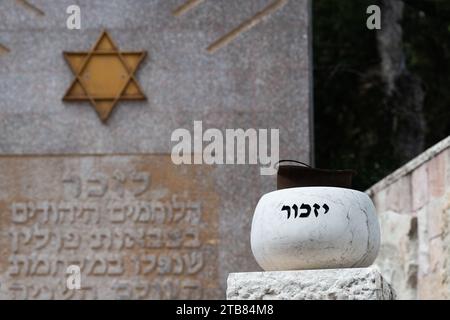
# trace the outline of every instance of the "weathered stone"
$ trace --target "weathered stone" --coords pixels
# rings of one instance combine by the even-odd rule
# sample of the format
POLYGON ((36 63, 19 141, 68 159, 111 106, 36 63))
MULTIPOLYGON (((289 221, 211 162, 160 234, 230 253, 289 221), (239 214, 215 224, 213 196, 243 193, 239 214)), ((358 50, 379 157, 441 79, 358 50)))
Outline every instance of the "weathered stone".
POLYGON ((410 215, 388 211, 379 213, 379 220, 381 228, 381 244, 380 251, 376 260, 374 263, 386 279, 396 291, 398 299, 415 299, 417 295, 417 272, 418 268, 417 255, 417 218, 410 215))
POLYGON ((444 152, 446 155, 446 175, 445 173, 446 179, 446 190, 450 190, 450 147, 449 149, 444 151, 444 152))
POLYGON ((401 213, 411 213, 412 209, 412 203, 411 180, 411 175, 406 175, 393 183, 387 187, 386 192, 386 200, 385 209, 388 210, 401 213))
MULTIPOLYGON (((1 215, 8 218, 9 205, 25 192, 30 201, 49 200, 61 178, 45 166, 43 170, 34 166, 34 156, 53 154, 67 161, 66 156, 83 163, 83 154, 115 160, 117 154, 164 157, 150 172, 174 170, 174 174, 180 174, 180 181, 193 170, 202 170, 206 173, 185 186, 188 194, 202 192, 204 186, 209 186, 209 191, 218 197, 218 203, 206 201, 218 226, 213 225, 211 231, 219 235, 208 242, 213 247, 211 257, 218 257, 210 266, 217 269, 217 274, 201 284, 212 290, 203 294, 203 298, 224 298, 226 278, 229 272, 259 269, 251 254, 249 239, 251 218, 256 204, 261 195, 275 189, 275 177, 260 176, 259 166, 241 165, 196 169, 192 166, 173 167, 170 157, 172 147, 171 134, 177 128, 192 130, 193 120, 202 120, 204 129, 249 128, 280 129, 280 157, 309 162, 311 150, 310 95, 311 69, 309 0, 287 1, 248 0, 206 1, 179 16, 173 13, 188 0, 123 1, 119 0, 75 1, 81 8, 81 30, 67 30, 66 25, 66 8, 74 2, 31 0, 45 15, 40 15, 14 1, 0 1, 0 40, 10 50, 0 56, 0 152, 7 157, 25 155, 23 167, 35 170, 40 175, 32 191, 24 184, 9 190, 9 196, 2 205, 1 215), (88 102, 66 103, 61 101, 72 79, 72 72, 63 58, 62 51, 88 51, 105 28, 121 50, 147 51, 148 55, 135 75, 148 101, 124 101, 117 105, 106 125, 102 124, 88 102), (249 21, 260 11, 264 11, 265 18, 254 22, 248 30, 237 32, 238 36, 214 52, 206 50, 210 45, 244 22, 249 21), (50 194, 40 192, 48 186, 54 186, 50 194), (276 1, 276 10, 263 9, 276 1)), ((2 241, 8 242, 9 222, 1 225, 2 241)), ((25 179, 20 170, 8 163, 8 168, 14 172, 18 181, 25 179)), ((0 255, 1 273, 5 272, 9 254, 0 255)), ((110 172, 99 159, 94 168, 100 172, 110 172)), ((40 285, 44 280, 30 276, 26 283, 40 285)), ((180 189, 165 186, 169 195, 180 189)), ((163 293, 169 295, 172 289, 169 283, 163 293)), ((210 277, 208 273, 201 271, 201 280, 210 277)), ((105 284, 106 280, 99 278, 98 283, 105 284)), ((14 297, 9 291, 4 297, 14 297)))
POLYGON ((233 273, 229 275, 227 283, 227 299, 231 300, 235 299, 254 300, 272 299, 289 300, 309 300, 313 299, 336 300, 386 300, 395 298, 395 294, 391 286, 386 282, 381 274, 375 268, 357 268, 353 269, 334 269, 291 271, 261 272, 245 273, 233 273))
POLYGON ((382 241, 380 253, 376 263, 397 291, 399 298, 404 299, 412 298, 425 299, 444 299, 450 297, 450 222, 450 136, 430 148, 420 155, 366 191, 373 197, 379 213, 382 232, 382 241), (411 174, 411 188, 409 196, 408 191, 400 181, 411 174), (412 213, 402 209, 407 203, 402 201, 412 196, 412 213), (394 212, 379 210, 389 208, 395 208, 401 215, 394 212), (403 199, 395 200, 395 195, 403 199), (387 193, 394 195, 388 198, 387 193))
POLYGON ((219 197, 215 190, 210 167, 198 166, 187 168, 167 165, 167 155, 136 155, 132 156, 86 156, 0 157, 0 251, 0 299, 44 299, 48 298, 105 299, 196 299, 221 296, 218 278, 219 262, 219 197), (65 271, 70 264, 81 267, 81 290, 67 290, 65 285, 67 276, 65 271))
POLYGON ((449 202, 446 198, 442 197, 442 198, 431 200, 426 209, 426 217, 427 221, 426 222, 428 234, 428 239, 434 239, 443 236, 446 231, 445 207, 445 202, 449 202))
MULTIPOLYGON (((428 220, 426 207, 419 210, 417 215, 418 219, 418 266, 419 264, 418 273, 418 287, 420 288, 421 284, 421 280, 425 275, 429 273, 429 241, 428 220)), ((420 297, 420 295, 417 296, 420 297)))
POLYGON ((449 283, 450 284, 448 275, 450 274, 449 261, 450 233, 449 229, 450 209, 450 193, 445 197, 433 200, 425 208, 419 211, 419 259, 418 298, 423 299, 445 299, 450 297, 449 283))
POLYGON ((446 153, 442 152, 428 162, 428 180, 429 190, 430 196, 434 198, 438 198, 443 196, 445 191, 446 169, 446 153))
POLYGON ((383 188, 385 189, 382 189, 373 194, 372 195, 372 199, 376 208, 377 213, 378 212, 382 212, 387 211, 387 200, 386 202, 387 194, 387 188, 383 188))
POLYGON ((380 181, 375 184, 370 188, 366 191, 370 196, 374 196, 374 195, 382 190, 387 188, 388 186, 404 176, 413 172, 423 164, 429 161, 437 155, 443 152, 450 153, 450 136, 437 143, 407 163, 390 174, 380 181))
POLYGON ((412 194, 413 210, 416 211, 420 209, 427 203, 429 198, 428 179, 428 163, 424 163, 414 171, 412 173, 412 194))

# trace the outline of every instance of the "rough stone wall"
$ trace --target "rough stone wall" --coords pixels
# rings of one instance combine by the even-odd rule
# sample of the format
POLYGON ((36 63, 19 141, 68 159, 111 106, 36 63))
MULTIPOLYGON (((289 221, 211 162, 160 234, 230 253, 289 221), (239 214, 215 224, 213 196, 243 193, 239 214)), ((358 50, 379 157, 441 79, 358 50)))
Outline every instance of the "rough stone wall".
POLYGON ((450 211, 450 137, 448 137, 402 167, 375 185, 367 191, 374 201, 380 219, 382 243, 379 255, 375 263, 380 269, 382 274, 393 286, 397 293, 399 299, 450 299, 450 267, 449 263, 450 253, 450 231, 449 227, 450 211))

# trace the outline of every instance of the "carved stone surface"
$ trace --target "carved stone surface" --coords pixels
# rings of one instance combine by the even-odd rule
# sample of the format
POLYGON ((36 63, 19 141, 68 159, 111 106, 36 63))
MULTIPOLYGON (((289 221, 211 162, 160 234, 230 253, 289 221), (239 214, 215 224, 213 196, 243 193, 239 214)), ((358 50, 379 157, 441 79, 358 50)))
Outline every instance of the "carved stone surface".
POLYGON ((108 298, 131 299, 197 299, 220 295, 218 277, 218 198, 214 190, 209 167, 193 167, 189 169, 167 165, 167 156, 139 156, 19 157, 0 157, 0 241, 0 299, 10 298, 17 299, 81 299, 108 298), (66 270, 69 265, 78 265, 81 270, 81 290, 66 290, 66 270))
POLYGON ((375 264, 382 272, 387 281, 395 288, 398 299, 416 299, 418 263, 417 258, 418 233, 417 226, 417 218, 410 215, 401 214, 391 211, 379 212, 382 238, 380 252, 375 262, 375 264))
POLYGON ((286 300, 311 300, 315 299, 326 300, 390 300, 395 299, 395 294, 391 286, 385 281, 380 273, 376 269, 370 268, 353 268, 351 269, 338 269, 316 270, 263 272, 243 273, 234 273, 229 275, 227 283, 227 299, 232 300, 238 299, 249 300, 275 299, 286 300))
MULTIPOLYGON (((197 6, 183 6, 188 0, 95 0, 79 0, 75 3, 81 7, 81 30, 67 30, 66 25, 66 9, 73 1, 28 0, 34 7, 18 5, 18 1, 0 1, 0 43, 5 48, 0 55, 0 154, 7 158, 2 160, 2 174, 13 172, 16 176, 8 181, 8 198, 1 208, 1 217, 11 218, 11 204, 16 201, 44 201, 53 199, 54 191, 62 187, 60 178, 46 168, 42 171, 31 163, 36 155, 51 155, 81 159, 83 154, 114 159, 119 154, 165 155, 152 169, 151 175, 173 169, 175 174, 188 174, 193 170, 204 170, 209 173, 196 177, 183 191, 174 184, 167 187, 169 196, 187 191, 189 195, 204 189, 217 196, 218 202, 211 205, 206 198, 201 202, 216 209, 208 213, 218 224, 216 242, 210 243, 217 248, 217 260, 210 265, 217 269, 217 275, 207 278, 212 288, 220 287, 217 293, 203 294, 205 298, 224 298, 228 272, 259 270, 251 252, 249 239, 251 218, 260 195, 275 190, 276 177, 260 176, 259 165, 227 165, 198 169, 193 166, 173 167, 169 155, 174 144, 169 140, 174 129, 183 128, 193 131, 193 120, 202 120, 204 129, 251 128, 280 129, 280 157, 309 162, 311 151, 310 96, 311 69, 309 0, 258 0, 196 1, 197 6), (63 51, 85 51, 91 47, 103 30, 107 30, 120 50, 146 51, 147 55, 135 75, 147 101, 121 101, 111 114, 106 125, 101 122, 88 102, 62 102, 63 97, 74 76, 63 57, 63 51), (22 166, 31 168, 41 175, 31 191, 25 184, 9 189, 15 179, 22 181, 22 166), (23 156, 30 164, 18 166, 8 160, 12 156, 23 156), (42 193, 48 186, 53 186, 48 193, 42 193), (28 197, 18 198, 26 190, 28 197)), ((12 222, 1 222, 2 241, 10 241, 8 234, 12 222)), ((0 255, 1 273, 7 272, 9 254, 0 255)), ((114 277, 98 277, 98 283, 111 282, 114 277)), ((99 160, 96 172, 109 172, 99 160)), ((28 281, 42 283, 37 277, 29 276, 28 281)), ((0 175, 0 183, 6 183, 0 175)))

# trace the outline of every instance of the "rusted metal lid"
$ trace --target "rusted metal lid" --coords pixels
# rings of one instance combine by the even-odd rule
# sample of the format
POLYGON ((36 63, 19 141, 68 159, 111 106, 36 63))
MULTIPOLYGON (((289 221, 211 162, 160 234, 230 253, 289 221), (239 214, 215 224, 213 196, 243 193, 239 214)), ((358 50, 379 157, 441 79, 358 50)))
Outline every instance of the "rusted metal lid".
POLYGON ((294 160, 281 160, 278 162, 277 183, 277 190, 298 187, 323 186, 333 187, 352 188, 352 179, 355 174, 356 176, 356 171, 352 170, 330 170, 313 168, 302 162, 294 160), (283 163, 292 163, 290 164, 281 164, 283 163))

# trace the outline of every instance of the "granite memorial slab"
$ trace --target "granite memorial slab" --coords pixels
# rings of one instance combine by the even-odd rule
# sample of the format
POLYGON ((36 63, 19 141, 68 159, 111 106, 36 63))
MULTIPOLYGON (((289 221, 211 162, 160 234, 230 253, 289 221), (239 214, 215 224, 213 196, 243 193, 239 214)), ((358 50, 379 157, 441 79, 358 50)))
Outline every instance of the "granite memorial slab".
MULTIPOLYGON (((251 253, 249 235, 253 211, 260 196, 276 188, 276 176, 262 176, 258 165, 173 165, 171 134, 180 127, 192 131, 194 121, 202 121, 203 129, 279 129, 280 157, 310 162, 312 151, 310 0, 193 1, 183 0, 118 0, 76 1, 81 13, 81 30, 68 30, 66 10, 73 0, 0 1, 0 251, 0 297, 5 299, 74 298, 166 299, 173 298, 204 299, 224 298, 228 273, 260 270, 251 253), (134 77, 145 100, 120 100, 102 122, 90 101, 63 101, 79 70, 64 59, 64 52, 89 52, 105 30, 120 52, 146 52, 146 57, 123 75, 134 77), (81 270, 81 291, 67 292, 65 266, 79 263, 81 270), (180 221, 175 221, 180 206, 187 211, 180 221)), ((94 80, 105 79, 94 74, 94 80)))
POLYGON ((106 298, 129 299, 196 299, 220 295, 218 281, 218 197, 214 190, 209 168, 204 166, 185 168, 169 164, 166 156, 148 155, 130 156, 65 156, 1 157, 0 162, 0 246, 1 250, 0 273, 0 298, 31 299, 87 299, 106 298), (79 266, 81 273, 81 290, 68 290, 66 286, 66 269, 72 265, 79 266))

